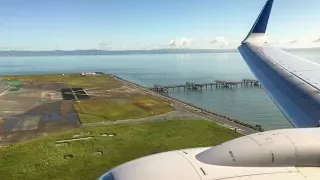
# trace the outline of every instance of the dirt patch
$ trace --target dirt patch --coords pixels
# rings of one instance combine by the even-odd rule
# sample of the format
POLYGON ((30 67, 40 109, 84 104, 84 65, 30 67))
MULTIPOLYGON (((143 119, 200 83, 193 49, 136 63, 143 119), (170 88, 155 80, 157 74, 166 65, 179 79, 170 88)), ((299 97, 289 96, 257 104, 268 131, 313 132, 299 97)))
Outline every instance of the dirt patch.
POLYGON ((97 156, 101 156, 103 154, 102 151, 96 151, 98 152, 94 152, 93 155, 97 156))
POLYGON ((153 109, 149 107, 137 102, 133 102, 132 104, 140 108, 141 109, 145 110, 146 111, 150 111, 153 109))
POLYGON ((68 146, 69 144, 69 142, 66 142, 62 143, 56 143, 56 146, 59 147, 64 146, 68 146))
POLYGON ((66 159, 70 159, 73 158, 73 155, 71 154, 66 154, 68 155, 64 155, 65 160, 66 159))
POLYGON ((90 136, 88 137, 76 138, 70 139, 60 140, 56 142, 58 143, 70 142, 75 141, 88 140, 94 138, 90 136))
POLYGON ((116 133, 101 133, 100 136, 105 137, 107 136, 110 137, 116 136, 116 133))
POLYGON ((2 119, 3 122, 0 125, 0 144, 17 142, 23 139, 27 139, 32 138, 46 134, 59 132, 75 128, 80 126, 79 120, 72 101, 64 101, 58 101, 41 105, 26 112, 22 114, 15 116, 2 119))
POLYGON ((127 87, 125 86, 121 86, 123 87, 111 89, 97 88, 86 89, 87 92, 89 96, 108 97, 118 98, 120 99, 124 97, 131 97, 136 96, 144 94, 138 91, 134 88, 127 87))

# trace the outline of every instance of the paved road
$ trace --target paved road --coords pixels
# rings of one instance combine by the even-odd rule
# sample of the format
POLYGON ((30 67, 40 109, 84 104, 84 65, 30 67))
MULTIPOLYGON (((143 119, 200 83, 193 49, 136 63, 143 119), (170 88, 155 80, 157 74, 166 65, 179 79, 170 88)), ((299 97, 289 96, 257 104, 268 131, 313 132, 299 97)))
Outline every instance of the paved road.
POLYGON ((128 81, 120 79, 119 78, 115 76, 115 80, 119 81, 125 85, 129 87, 135 88, 139 92, 153 96, 155 98, 163 100, 168 102, 172 104, 178 109, 181 111, 183 111, 195 114, 205 119, 210 120, 228 128, 233 129, 237 129, 237 133, 238 132, 245 135, 256 133, 259 131, 253 129, 234 122, 206 112, 202 111, 199 109, 194 107, 190 107, 189 105, 177 100, 162 95, 154 92, 128 81))

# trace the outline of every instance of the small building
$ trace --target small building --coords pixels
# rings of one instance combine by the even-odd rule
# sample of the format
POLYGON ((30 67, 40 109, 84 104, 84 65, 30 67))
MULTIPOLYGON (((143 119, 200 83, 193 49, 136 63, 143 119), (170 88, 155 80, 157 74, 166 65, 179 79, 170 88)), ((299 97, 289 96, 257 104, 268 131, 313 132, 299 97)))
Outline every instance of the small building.
POLYGON ((82 71, 81 76, 93 76, 97 74, 94 72, 83 72, 82 71))

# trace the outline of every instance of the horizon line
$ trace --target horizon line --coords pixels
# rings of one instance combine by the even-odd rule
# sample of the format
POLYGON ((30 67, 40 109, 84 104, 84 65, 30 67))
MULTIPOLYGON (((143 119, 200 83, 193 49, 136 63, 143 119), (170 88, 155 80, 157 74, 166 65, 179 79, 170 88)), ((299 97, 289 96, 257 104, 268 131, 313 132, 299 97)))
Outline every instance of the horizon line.
MULTIPOLYGON (((209 51, 224 51, 237 50, 237 48, 226 48, 224 49, 220 48, 216 49, 202 48, 157 48, 153 49, 111 49, 73 49, 65 50, 61 49, 49 50, 35 50, 31 49, 25 50, 15 50, 17 49, 1 50, 0 48, 0 52, 55 52, 60 51, 64 52, 79 51, 99 51, 112 52, 131 51, 148 51, 167 50, 172 50, 170 51, 180 50, 189 51, 187 50, 194 51, 198 50, 200 51, 204 51, 202 50, 209 51)), ((292 50, 307 49, 320 49, 320 47, 300 47, 292 48, 294 47, 288 48, 284 47, 280 47, 280 49, 292 50)))

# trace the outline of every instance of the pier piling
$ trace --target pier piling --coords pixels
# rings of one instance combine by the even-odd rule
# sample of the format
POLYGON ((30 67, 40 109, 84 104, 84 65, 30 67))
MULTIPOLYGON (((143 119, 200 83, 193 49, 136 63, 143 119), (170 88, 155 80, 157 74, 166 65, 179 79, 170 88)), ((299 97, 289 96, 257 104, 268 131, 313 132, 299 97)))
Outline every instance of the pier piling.
POLYGON ((175 89, 179 89, 177 90, 180 91, 180 88, 184 88, 184 92, 186 90, 198 90, 202 91, 204 87, 204 85, 207 90, 209 85, 210 86, 212 91, 212 87, 215 86, 217 87, 215 88, 221 87, 230 88, 234 87, 238 87, 238 85, 241 85, 241 88, 243 85, 258 86, 262 87, 261 86, 258 80, 244 78, 240 81, 224 81, 218 80, 213 83, 204 83, 198 84, 200 83, 187 82, 184 84, 178 85, 174 85, 164 86, 155 84, 153 90, 157 92, 162 92, 160 93, 168 92, 169 89, 172 89, 174 91, 175 89))

